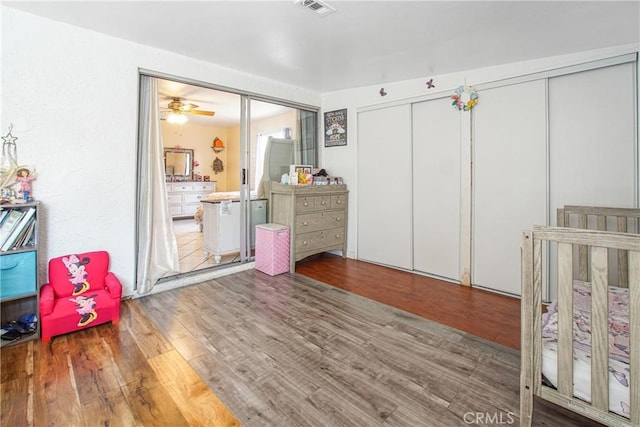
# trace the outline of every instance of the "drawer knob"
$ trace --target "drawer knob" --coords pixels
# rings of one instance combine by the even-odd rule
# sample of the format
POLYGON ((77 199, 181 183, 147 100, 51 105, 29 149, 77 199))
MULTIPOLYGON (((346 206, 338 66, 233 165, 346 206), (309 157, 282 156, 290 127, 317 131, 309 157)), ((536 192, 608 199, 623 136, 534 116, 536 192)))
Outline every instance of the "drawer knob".
POLYGON ((304 221, 303 224, 303 226, 308 226, 308 222, 306 221, 304 221))
POLYGON ((338 222, 341 221, 341 217, 336 217, 336 221, 338 222))
POLYGON ((335 236, 336 239, 340 238, 340 236, 341 235, 337 234, 335 236))
POLYGON ((303 246, 308 244, 308 242, 307 241, 303 241, 302 244, 303 246))
POLYGON ((326 203, 327 202, 323 200, 322 202, 321 200, 321 205, 325 205, 326 203))
POLYGON ((303 205, 303 206, 307 207, 308 206, 308 202, 304 202, 303 205))
POLYGON ((341 200, 339 198, 337 201, 336 199, 336 204, 341 204, 341 200))

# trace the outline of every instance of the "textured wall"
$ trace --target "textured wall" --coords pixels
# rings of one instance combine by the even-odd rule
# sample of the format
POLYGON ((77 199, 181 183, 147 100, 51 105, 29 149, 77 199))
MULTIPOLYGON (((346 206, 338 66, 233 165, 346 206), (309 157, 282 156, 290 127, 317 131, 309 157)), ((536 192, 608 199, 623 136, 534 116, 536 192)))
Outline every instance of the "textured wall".
POLYGON ((2 80, 0 133, 6 134, 10 122, 14 124, 13 135, 18 137, 17 143, 20 163, 36 164, 38 176, 33 185, 34 197, 43 203, 40 269, 41 280, 46 279, 46 263, 49 258, 63 254, 106 248, 112 255, 112 265, 122 279, 126 294, 134 293, 136 248, 135 228, 136 218, 136 160, 139 69, 151 70, 313 105, 320 105, 320 94, 184 57, 39 17, 2 6, 0 10, 2 29, 2 80))

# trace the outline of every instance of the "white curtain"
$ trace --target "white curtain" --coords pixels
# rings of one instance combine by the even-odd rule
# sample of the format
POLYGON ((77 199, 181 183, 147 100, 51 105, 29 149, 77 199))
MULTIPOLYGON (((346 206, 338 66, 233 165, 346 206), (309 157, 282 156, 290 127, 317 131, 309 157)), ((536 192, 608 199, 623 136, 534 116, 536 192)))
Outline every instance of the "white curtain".
POLYGON ((138 150, 139 162, 138 213, 138 256, 136 293, 141 294, 149 292, 160 278, 168 272, 179 272, 179 256, 166 194, 165 174, 163 156, 163 145, 160 125, 159 108, 157 89, 157 79, 142 75, 140 84, 139 146, 138 150))

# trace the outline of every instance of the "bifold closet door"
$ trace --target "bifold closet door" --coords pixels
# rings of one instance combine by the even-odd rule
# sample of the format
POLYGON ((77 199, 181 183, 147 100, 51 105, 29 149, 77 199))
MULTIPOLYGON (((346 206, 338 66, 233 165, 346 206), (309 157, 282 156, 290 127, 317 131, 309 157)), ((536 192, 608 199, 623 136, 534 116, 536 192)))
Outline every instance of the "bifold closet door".
POLYGON ((411 270, 411 211, 411 108, 409 104, 358 113, 358 148, 357 241, 358 259, 411 270))
POLYGON ((479 104, 473 111, 474 132, 473 137, 472 206, 472 284, 511 294, 520 295, 521 283, 520 237, 523 230, 531 228, 535 224, 546 224, 547 205, 546 200, 546 89, 544 80, 530 82, 484 90, 479 95, 479 104))
POLYGON ((413 261, 415 270, 456 282, 460 281, 460 180, 461 145, 460 136, 461 113, 452 107, 449 97, 417 103, 412 107, 413 125, 413 261))

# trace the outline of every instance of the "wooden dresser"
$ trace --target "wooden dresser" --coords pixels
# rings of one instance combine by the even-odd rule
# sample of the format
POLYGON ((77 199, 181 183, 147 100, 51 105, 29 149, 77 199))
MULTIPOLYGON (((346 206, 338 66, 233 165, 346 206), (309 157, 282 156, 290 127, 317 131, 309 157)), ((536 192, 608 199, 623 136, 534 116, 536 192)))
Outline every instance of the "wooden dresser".
POLYGON ((345 185, 284 185, 274 182, 271 186, 269 209, 269 222, 286 225, 290 227, 290 272, 295 272, 295 262, 300 260, 310 255, 330 250, 338 249, 342 251, 342 256, 346 257, 347 233, 348 191, 345 185))

